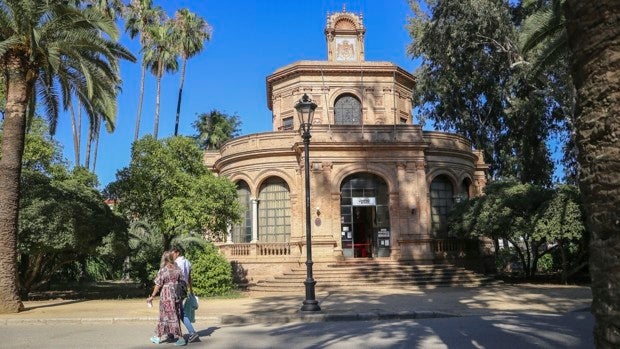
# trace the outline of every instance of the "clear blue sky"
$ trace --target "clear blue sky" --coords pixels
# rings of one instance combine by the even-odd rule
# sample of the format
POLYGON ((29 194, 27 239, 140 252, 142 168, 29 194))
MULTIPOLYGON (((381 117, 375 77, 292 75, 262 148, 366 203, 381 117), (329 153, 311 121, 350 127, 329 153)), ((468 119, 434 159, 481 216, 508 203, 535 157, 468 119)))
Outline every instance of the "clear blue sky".
MULTIPOLYGON (((233 1, 211 0, 180 0, 176 1, 154 0, 155 5, 163 6, 169 16, 173 16, 175 9, 186 7, 202 16, 213 27, 212 40, 207 43, 203 52, 189 61, 184 89, 179 134, 194 135, 192 124, 196 119, 196 115, 214 109, 240 115, 242 134, 271 131, 271 112, 267 107, 265 78, 280 67, 301 60, 326 60, 327 56, 324 32, 327 12, 341 11, 344 3, 348 11, 362 13, 366 29, 365 58, 371 61, 390 61, 413 73, 418 64, 406 55, 406 47, 410 41, 405 25, 411 12, 406 0, 353 0, 349 1, 323 0, 241 0, 233 1)), ((115 180, 116 171, 128 165, 134 132, 139 91, 140 67, 138 63, 123 62, 121 69, 123 80, 122 92, 118 100, 119 109, 116 131, 111 134, 103 132, 100 140, 96 171, 102 187, 115 180)), ((159 139, 173 135, 180 73, 163 77, 159 133, 159 139)), ((152 75, 147 76, 140 135, 152 134, 155 105, 155 81, 152 75)), ((69 115, 63 115, 59 121, 56 138, 63 144, 65 157, 73 163, 74 158, 69 115)), ((132 40, 124 33, 121 42, 139 57, 138 39, 132 40)), ((83 121, 83 134, 86 134, 87 121, 83 121)), ((81 145, 82 163, 86 146, 81 145)))

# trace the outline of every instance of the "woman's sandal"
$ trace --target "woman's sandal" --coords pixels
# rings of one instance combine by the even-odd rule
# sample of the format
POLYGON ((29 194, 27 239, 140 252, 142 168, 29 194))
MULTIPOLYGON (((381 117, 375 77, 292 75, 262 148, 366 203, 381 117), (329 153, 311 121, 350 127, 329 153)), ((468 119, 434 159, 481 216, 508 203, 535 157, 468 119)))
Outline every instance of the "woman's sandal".
POLYGON ((152 336, 150 339, 152 343, 159 344, 166 342, 167 342, 167 339, 163 340, 160 337, 156 336, 152 336))

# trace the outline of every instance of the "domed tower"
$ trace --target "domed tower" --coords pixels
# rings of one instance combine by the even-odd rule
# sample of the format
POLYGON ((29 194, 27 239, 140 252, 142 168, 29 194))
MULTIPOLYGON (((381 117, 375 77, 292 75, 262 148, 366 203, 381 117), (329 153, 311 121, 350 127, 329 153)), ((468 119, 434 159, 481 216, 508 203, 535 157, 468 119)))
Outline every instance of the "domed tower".
POLYGON ((327 46, 327 61, 299 61, 279 69, 267 78, 267 90, 268 106, 273 113, 273 131, 282 131, 298 129, 299 125, 296 119, 294 106, 304 93, 309 95, 318 105, 315 115, 314 124, 335 125, 386 125, 411 124, 412 92, 415 82, 411 74, 391 62, 374 62, 366 61, 364 55, 364 38, 366 30, 361 16, 345 11, 328 14, 325 30, 327 46))

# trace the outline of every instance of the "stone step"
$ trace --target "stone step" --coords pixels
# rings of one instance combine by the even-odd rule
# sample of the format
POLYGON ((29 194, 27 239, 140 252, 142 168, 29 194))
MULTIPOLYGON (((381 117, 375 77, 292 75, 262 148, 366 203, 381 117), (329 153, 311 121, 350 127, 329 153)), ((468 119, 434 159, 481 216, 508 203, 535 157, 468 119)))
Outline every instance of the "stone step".
MULTIPOLYGON (((427 287, 431 286, 440 287, 459 286, 463 287, 494 283, 496 282, 495 278, 480 275, 466 269, 447 264, 437 265, 416 265, 392 261, 355 261, 322 265, 318 265, 313 270, 313 277, 317 284, 317 290, 343 289, 350 288, 366 288, 370 285, 374 288, 414 287, 418 286, 427 287)), ((276 276, 272 279, 259 281, 247 287, 250 291, 267 292, 298 292, 305 287, 303 283, 306 278, 307 271, 303 266, 276 276)))
MULTIPOLYGON (((359 269, 337 270, 320 270, 313 269, 313 274, 320 275, 363 275, 381 273, 385 274, 404 275, 441 275, 462 274, 477 275, 473 272, 468 270, 451 269, 437 270, 419 270, 397 269, 359 269)), ((308 272, 304 269, 296 269, 284 273, 283 275, 304 275, 308 272)))
MULTIPOLYGON (((463 287, 475 287, 497 283, 496 279, 490 278, 488 280, 482 279, 474 281, 465 281, 456 283, 452 281, 441 282, 436 280, 434 281, 407 281, 374 283, 362 282, 359 283, 349 282, 329 283, 318 281, 315 287, 317 291, 323 291, 347 289, 361 289, 368 288, 370 284, 374 288, 398 288, 421 287, 452 287, 456 286, 463 287)), ((258 284, 251 287, 251 291, 262 292, 272 292, 276 293, 285 292, 301 292, 306 288, 302 281, 288 284, 258 284)))
MULTIPOLYGON (((398 273, 394 272, 378 273, 319 273, 313 272, 312 274, 314 278, 329 279, 404 279, 415 278, 413 279, 425 278, 440 277, 445 278, 462 277, 477 278, 478 275, 471 273, 456 272, 448 273, 398 273)), ((303 273, 287 273, 279 276, 275 279, 299 279, 307 277, 305 272, 303 273)))

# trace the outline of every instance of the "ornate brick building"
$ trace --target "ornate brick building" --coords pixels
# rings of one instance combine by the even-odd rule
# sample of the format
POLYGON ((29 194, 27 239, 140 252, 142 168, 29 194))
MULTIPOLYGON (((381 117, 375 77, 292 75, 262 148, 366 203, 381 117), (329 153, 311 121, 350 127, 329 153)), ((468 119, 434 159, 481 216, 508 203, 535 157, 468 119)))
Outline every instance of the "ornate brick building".
POLYGON ((273 131, 239 137, 226 142, 220 150, 205 153, 205 163, 217 174, 228 177, 237 184, 239 199, 244 209, 244 221, 231 229, 227 242, 219 245, 228 258, 241 264, 251 274, 274 273, 305 261, 304 149, 294 106, 305 93, 317 104, 311 132, 312 139, 309 146, 313 259, 316 264, 352 258, 367 258, 415 261, 421 263, 431 263, 457 249, 456 242, 448 236, 445 224, 448 210, 456 200, 480 193, 486 182, 487 167, 480 152, 473 150, 469 140, 455 134, 424 131, 412 122, 412 90, 416 81, 411 74, 390 62, 369 62, 364 59, 364 27, 361 16, 344 11, 328 15, 325 32, 327 44, 327 61, 300 61, 278 69, 267 78, 267 105, 273 113, 273 131))

